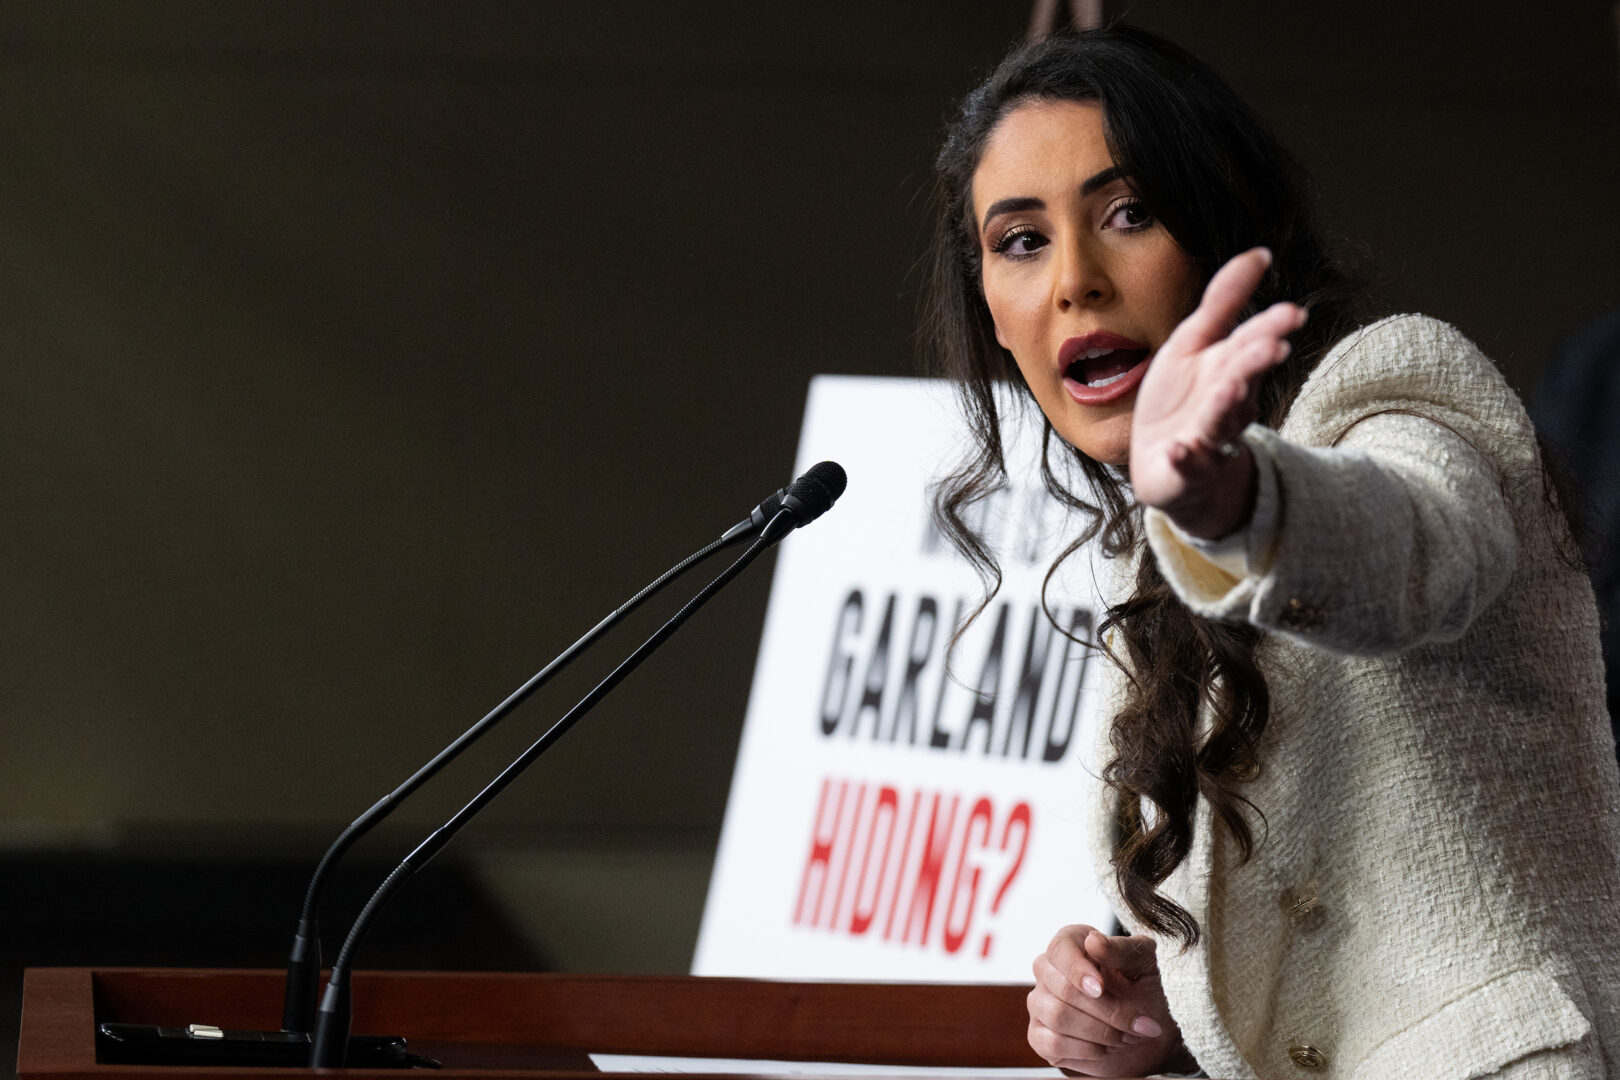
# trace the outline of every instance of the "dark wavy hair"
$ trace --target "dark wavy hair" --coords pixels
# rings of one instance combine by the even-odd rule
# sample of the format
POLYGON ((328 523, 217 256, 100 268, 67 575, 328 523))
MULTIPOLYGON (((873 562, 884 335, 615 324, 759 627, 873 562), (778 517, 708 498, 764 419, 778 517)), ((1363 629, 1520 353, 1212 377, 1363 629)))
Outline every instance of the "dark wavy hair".
MULTIPOLYGON (((980 243, 972 212, 972 179, 991 133, 1008 113, 1026 103, 1059 100, 1098 103, 1109 149, 1139 198, 1207 278, 1228 259, 1259 244, 1275 256, 1245 315, 1285 298, 1310 308, 1309 323, 1293 336, 1293 355, 1264 378, 1258 389, 1258 419, 1269 426, 1279 425, 1308 373, 1335 342, 1367 317, 1365 294, 1330 255, 1313 221, 1309 185, 1301 168, 1249 108, 1213 71, 1174 44, 1143 31, 1116 27, 1055 37, 1018 47, 964 101, 936 161, 935 229, 922 308, 921 342, 930 371, 954 379, 972 434, 970 456, 936 491, 934 510, 940 528, 985 578, 987 605, 1002 581, 995 557, 970 523, 974 506, 1007 483, 995 386, 1005 382, 1029 392, 1010 353, 998 344, 981 286, 980 243)), ((1257 746, 1270 714, 1267 681, 1255 662, 1259 630, 1197 617, 1176 597, 1143 547, 1141 516, 1122 474, 1061 443, 1048 421, 1041 450, 1041 481, 1056 498, 1087 517, 1087 526, 1057 558, 1045 581, 1081 546, 1098 537, 1105 556, 1136 558, 1134 593, 1108 610, 1097 632, 1104 649, 1128 676, 1126 698, 1111 727, 1113 757, 1103 777, 1120 795, 1113 868, 1123 900, 1139 923, 1191 946, 1201 933, 1195 918, 1157 889, 1190 850, 1197 796, 1203 794, 1247 861, 1255 845, 1241 786, 1258 774, 1257 746), (1074 466, 1090 483, 1082 494, 1064 484, 1074 466), (1200 739, 1199 709, 1207 707, 1211 725, 1200 739)))

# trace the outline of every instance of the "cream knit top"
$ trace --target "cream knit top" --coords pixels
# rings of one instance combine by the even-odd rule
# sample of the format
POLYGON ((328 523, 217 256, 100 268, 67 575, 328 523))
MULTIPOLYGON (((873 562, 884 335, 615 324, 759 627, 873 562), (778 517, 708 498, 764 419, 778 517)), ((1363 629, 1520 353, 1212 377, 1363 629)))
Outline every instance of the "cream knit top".
MULTIPOLYGON (((1620 780, 1604 699, 1595 607, 1585 575, 1558 556, 1565 526, 1550 505, 1533 431, 1520 402, 1480 350, 1447 324, 1417 316, 1397 316, 1352 333, 1319 363, 1278 432, 1253 426, 1244 434, 1274 489, 1276 523, 1255 571, 1235 575, 1181 540, 1161 514, 1147 514, 1150 547, 1170 583, 1194 611, 1213 618, 1247 621, 1266 631, 1258 656, 1272 695, 1258 778, 1242 788, 1258 809, 1255 856, 1242 866, 1200 799, 1192 853, 1162 887, 1205 931, 1194 949, 1159 942, 1164 990, 1188 1047, 1210 1076, 1451 1080, 1478 1076, 1620 1078, 1620 780)), ((1110 888, 1112 793, 1100 784, 1091 843, 1099 874, 1110 888)), ((1105 734, 1088 763, 1096 775, 1109 758, 1105 734)))

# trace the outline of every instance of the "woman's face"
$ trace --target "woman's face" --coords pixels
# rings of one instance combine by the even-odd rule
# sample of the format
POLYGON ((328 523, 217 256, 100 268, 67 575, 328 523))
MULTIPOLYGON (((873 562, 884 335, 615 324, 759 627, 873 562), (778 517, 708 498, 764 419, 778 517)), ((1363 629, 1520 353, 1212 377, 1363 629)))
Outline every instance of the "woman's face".
POLYGON ((1111 465, 1126 465, 1136 390, 1154 353, 1197 302, 1204 282, 1192 260, 1138 200, 1128 180, 1114 164, 1104 137, 1102 107, 1090 102, 1038 101, 1015 108, 994 129, 972 180, 972 206, 979 237, 983 289, 1000 344, 1010 351, 1041 409, 1061 437, 1091 458, 1111 465))

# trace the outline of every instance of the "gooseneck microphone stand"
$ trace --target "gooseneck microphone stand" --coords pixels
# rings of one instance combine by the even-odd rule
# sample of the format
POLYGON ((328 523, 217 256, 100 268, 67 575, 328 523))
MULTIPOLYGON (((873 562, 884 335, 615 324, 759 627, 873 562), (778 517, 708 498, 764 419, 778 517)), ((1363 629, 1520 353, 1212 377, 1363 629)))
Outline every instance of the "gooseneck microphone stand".
MULTIPOLYGON (((352 1016, 349 975, 356 949, 382 906, 464 826, 664 642, 701 606, 743 571, 759 554, 804 521, 789 510, 784 508, 777 513, 752 545, 730 566, 707 585, 458 812, 417 847, 391 872, 365 905, 350 930, 333 965, 317 1014, 313 1031, 310 1064, 312 1068, 339 1068, 345 1064, 352 1016)), ((840 492, 843 471, 838 469, 840 492)))
POLYGON ((590 630, 417 771, 347 826, 321 858, 308 885, 291 948, 284 998, 282 1031, 305 1033, 311 1030, 317 997, 321 959, 319 932, 320 904, 330 870, 353 845, 394 808, 515 709, 573 659, 673 580, 724 547, 734 546, 757 535, 776 517, 790 488, 784 488, 765 498, 749 517, 662 575, 590 630))

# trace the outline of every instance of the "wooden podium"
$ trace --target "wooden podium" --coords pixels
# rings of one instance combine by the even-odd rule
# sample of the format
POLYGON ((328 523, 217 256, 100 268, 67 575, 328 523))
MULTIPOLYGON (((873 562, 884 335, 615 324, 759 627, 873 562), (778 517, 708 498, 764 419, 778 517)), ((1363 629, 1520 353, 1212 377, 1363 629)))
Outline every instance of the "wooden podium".
MULTIPOLYGON (((354 1032, 406 1036, 412 1050, 443 1061, 442 1077, 550 1077, 559 1080, 601 1080, 588 1052, 896 1064, 1045 1068, 1024 1042, 1026 988, 1017 986, 790 982, 691 977, 639 977, 489 973, 361 972, 354 980, 354 1032)), ((300 1069, 104 1065, 97 1062, 94 1032, 97 1022, 117 1021, 183 1027, 194 1022, 244 1029, 274 1028, 279 1022, 284 975, 279 971, 39 968, 26 971, 17 1063, 19 1080, 90 1080, 109 1077, 286 1078, 308 1075, 300 1069)), ((398 1070, 352 1070, 370 1076, 402 1075, 398 1070)))

